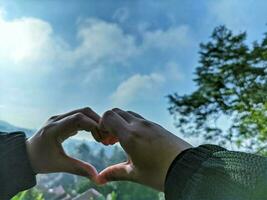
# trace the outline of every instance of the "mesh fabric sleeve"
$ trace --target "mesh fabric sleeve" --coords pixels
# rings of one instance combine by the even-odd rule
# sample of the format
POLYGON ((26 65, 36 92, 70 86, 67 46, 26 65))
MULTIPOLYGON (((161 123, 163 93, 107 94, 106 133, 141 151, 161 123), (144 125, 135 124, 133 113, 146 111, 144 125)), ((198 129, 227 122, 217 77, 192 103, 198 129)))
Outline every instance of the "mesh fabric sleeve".
POLYGON ((4 200, 9 199, 20 191, 22 191, 34 186, 36 183, 35 175, 32 169, 28 159, 25 142, 26 140, 25 134, 22 132, 14 132, 9 134, 0 132, 0 200, 4 200))
POLYGON ((229 151, 221 147, 214 145, 201 145, 199 147, 188 149, 178 155, 169 168, 165 183, 165 194, 166 200, 263 200, 267 199, 267 158, 260 156, 241 152, 229 151))

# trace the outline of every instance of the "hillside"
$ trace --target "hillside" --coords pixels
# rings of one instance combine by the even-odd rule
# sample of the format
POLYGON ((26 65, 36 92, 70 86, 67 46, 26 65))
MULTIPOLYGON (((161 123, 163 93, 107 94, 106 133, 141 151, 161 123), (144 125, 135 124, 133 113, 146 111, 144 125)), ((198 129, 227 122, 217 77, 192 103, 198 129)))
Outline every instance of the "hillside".
POLYGON ((35 130, 24 128, 13 125, 5 121, 0 120, 0 131, 5 132, 21 131, 25 132, 27 136, 28 137, 32 136, 34 134, 35 130))

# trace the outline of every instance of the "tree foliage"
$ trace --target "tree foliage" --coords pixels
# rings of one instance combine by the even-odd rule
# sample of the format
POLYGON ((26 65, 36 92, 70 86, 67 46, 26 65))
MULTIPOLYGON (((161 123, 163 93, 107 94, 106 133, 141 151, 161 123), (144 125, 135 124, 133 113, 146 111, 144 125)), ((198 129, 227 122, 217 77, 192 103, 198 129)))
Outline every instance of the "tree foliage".
MULTIPOLYGON (((98 200, 104 199, 117 200, 151 200, 164 199, 161 193, 152 189, 139 184, 126 181, 111 182, 107 184, 103 185, 97 185, 88 178, 64 173, 59 176, 55 178, 55 174, 46 175, 44 176, 49 176, 44 180, 54 180, 49 186, 39 181, 38 186, 38 190, 36 187, 32 189, 17 195, 13 200, 22 200, 35 199, 39 200, 48 199, 53 199, 57 198, 56 194, 49 192, 49 190, 59 186, 62 186, 65 190, 67 194, 74 198, 76 196, 83 193, 92 188, 96 190, 104 196, 98 200)), ((106 167, 118 163, 126 161, 127 157, 125 153, 121 147, 117 146, 112 147, 108 150, 103 148, 96 148, 93 144, 84 142, 80 143, 73 143, 73 148, 67 153, 70 155, 78 159, 81 159, 86 162, 90 163, 95 166, 99 173, 101 171, 106 167)))
POLYGON ((37 189, 36 188, 32 188, 32 189, 25 191, 21 192, 12 198, 11 200, 34 200, 32 199, 37 200, 44 200, 43 194, 37 189))
POLYGON ((185 136, 203 136, 205 140, 215 141, 222 145, 229 143, 235 144, 239 147, 245 147, 256 151, 265 145, 267 140, 267 34, 265 34, 261 42, 255 42, 250 45, 246 45, 246 32, 235 34, 224 26, 220 26, 214 29, 210 39, 207 43, 201 43, 199 52, 200 56, 199 65, 196 69, 194 81, 197 87, 191 94, 181 95, 176 93, 168 96, 170 103, 169 111, 176 118, 176 125, 185 136))
MULTIPOLYGON (((95 189, 99 192, 106 197, 111 196, 108 198, 119 200, 137 200, 135 199, 142 200, 159 199, 159 192, 152 189, 139 184, 126 181, 121 181, 108 183, 103 186, 96 185, 91 181, 89 179, 80 177, 74 185, 74 190, 78 193, 82 193, 91 188, 95 189)), ((107 156, 103 148, 100 149, 95 155, 91 153, 91 157, 85 156, 90 152, 90 148, 87 144, 83 143, 77 147, 77 155, 76 157, 80 159, 84 159, 84 161, 89 162, 95 166, 99 171, 103 169, 108 166, 125 161, 127 158, 124 152, 120 147, 116 146, 114 148, 111 155, 107 156)))

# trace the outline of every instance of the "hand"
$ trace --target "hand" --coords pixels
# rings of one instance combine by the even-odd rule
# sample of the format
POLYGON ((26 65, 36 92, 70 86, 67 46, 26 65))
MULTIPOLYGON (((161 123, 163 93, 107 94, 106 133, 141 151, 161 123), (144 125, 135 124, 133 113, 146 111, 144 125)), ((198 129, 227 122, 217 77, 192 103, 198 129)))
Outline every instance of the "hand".
POLYGON ((83 130, 90 131, 94 137, 97 141, 101 141, 98 129, 98 125, 100 118, 95 112, 88 108, 84 108, 82 109, 76 110, 68 113, 56 116, 51 117, 41 129, 33 136, 26 141, 26 145, 31 165, 35 173, 45 173, 62 172, 66 172, 74 174, 88 177, 94 180, 98 174, 95 168, 91 165, 85 162, 78 160, 67 155, 66 154, 61 144, 62 142, 71 136, 75 135, 79 130, 83 130))
POLYGON ((181 139, 177 137, 160 126, 159 125, 145 119, 138 114, 130 111, 128 112, 118 109, 114 109, 109 111, 108 111, 103 115, 100 126, 100 130, 104 128, 110 133, 114 133, 119 141, 122 147, 128 155, 129 159, 127 162, 121 163, 108 167, 99 174, 97 178, 98 183, 103 184, 110 181, 127 180, 143 184, 162 191, 164 190, 164 185, 165 179, 169 166, 176 156, 184 150, 193 147, 181 139))

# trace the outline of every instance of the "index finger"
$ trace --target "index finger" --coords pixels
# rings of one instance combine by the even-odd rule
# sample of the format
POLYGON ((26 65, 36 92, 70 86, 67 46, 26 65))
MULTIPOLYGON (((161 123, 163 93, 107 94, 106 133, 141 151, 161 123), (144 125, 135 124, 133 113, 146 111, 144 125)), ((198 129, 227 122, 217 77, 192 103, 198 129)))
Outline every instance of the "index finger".
POLYGON ((62 114, 52 117, 53 120, 56 121, 60 120, 64 118, 72 115, 77 113, 81 113, 89 117, 90 118, 91 118, 96 122, 98 123, 100 119, 100 116, 89 107, 84 107, 86 108, 82 108, 75 110, 62 114))
POLYGON ((125 138, 128 134, 129 136, 129 128, 130 126, 128 122, 115 112, 111 110, 110 110, 106 112, 105 112, 100 122, 100 129, 106 131, 113 134, 119 138, 125 138))
POLYGON ((98 125, 95 121, 81 113, 77 113, 70 116, 66 117, 61 120, 57 122, 57 134, 56 136, 62 141, 63 141, 69 137, 76 134, 78 131, 83 130, 91 132, 93 134, 94 134, 98 132, 98 125))

